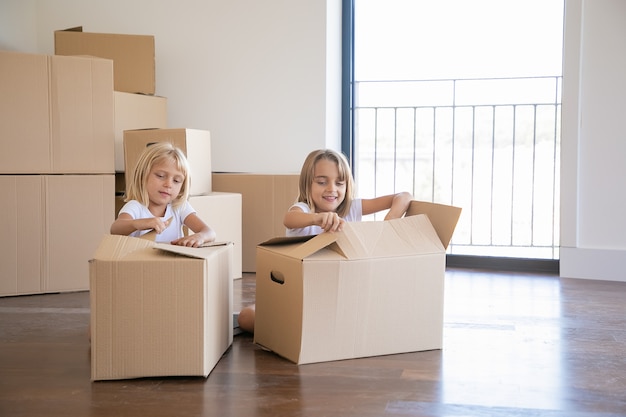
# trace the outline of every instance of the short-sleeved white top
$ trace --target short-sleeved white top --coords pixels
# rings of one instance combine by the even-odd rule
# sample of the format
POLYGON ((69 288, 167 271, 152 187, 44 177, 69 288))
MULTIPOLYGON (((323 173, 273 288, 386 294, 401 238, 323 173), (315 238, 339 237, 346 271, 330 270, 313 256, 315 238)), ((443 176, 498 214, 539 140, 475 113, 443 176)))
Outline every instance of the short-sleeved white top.
MULTIPOLYGON (((179 238, 183 237, 182 227, 187 216, 195 211, 188 201, 176 209, 173 209, 172 205, 168 203, 163 221, 172 218, 170 225, 160 234, 156 234, 155 242, 170 242, 179 238)), ((119 213, 127 213, 134 219, 148 218, 155 217, 147 207, 135 200, 131 200, 121 208, 119 213)), ((139 230, 130 234, 131 237, 139 237, 151 230, 139 230)))
MULTIPOLYGON (((349 212, 344 218, 347 222, 360 221, 362 220, 362 199, 354 199, 351 205, 349 212)), ((296 229, 286 229, 286 236, 301 236, 316 235, 322 233, 323 229, 318 226, 307 226, 307 227, 296 229)), ((305 202, 299 202, 292 205, 290 208, 297 207, 306 213, 310 213, 311 211, 310 207, 305 202)))

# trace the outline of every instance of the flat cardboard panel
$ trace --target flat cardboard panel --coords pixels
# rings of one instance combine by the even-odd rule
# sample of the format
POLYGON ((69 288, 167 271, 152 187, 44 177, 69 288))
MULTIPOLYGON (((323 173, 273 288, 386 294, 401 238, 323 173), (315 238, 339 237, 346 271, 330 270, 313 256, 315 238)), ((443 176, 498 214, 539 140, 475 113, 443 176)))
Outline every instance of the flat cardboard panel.
POLYGON ((130 184, 138 159, 145 147, 154 142, 170 142, 183 151, 188 159, 191 171, 191 186, 190 195, 204 195, 212 192, 211 151, 211 140, 209 131, 204 130, 177 128, 169 129, 150 129, 128 130, 124 131, 124 148, 126 185, 130 184))
POLYGON ((4 139, 5 152, 0 153, 0 174, 57 174, 74 173, 87 174, 114 173, 113 149, 113 106, 112 61, 88 57, 63 57, 25 54, 2 51, 0 55, 2 70, 0 77, 0 137, 4 139))
POLYGON ((225 241, 233 243, 233 278, 242 278, 242 203, 241 194, 235 193, 227 193, 214 192, 203 196, 194 196, 189 198, 190 203, 196 211, 198 216, 216 232, 217 237, 217 241, 223 242, 225 241))
POLYGON ((50 133, 48 75, 48 58, 44 55, 27 54, 4 51, 0 51, 0 138, 2 138, 3 150, 0 154, 0 173, 6 174, 27 173, 34 173, 50 169, 50 152, 49 147, 50 133))
POLYGON ((189 248, 199 255, 191 257, 168 251, 180 248, 169 245, 158 245, 144 239, 108 235, 104 237, 89 264, 92 338, 91 342, 92 380, 122 379, 158 376, 207 376, 231 344, 233 335, 232 316, 232 274, 230 268, 232 260, 232 245, 204 248, 189 248))
POLYGON ((0 187, 4 192, 6 197, 3 207, 3 214, 0 220, 0 228, 3 238, 0 242, 0 295, 36 294, 42 292, 43 260, 44 241, 41 237, 41 232, 44 228, 43 203, 43 188, 42 177, 37 175, 23 176, 0 175, 0 187))
POLYGON ((51 56, 51 89, 54 100, 51 107, 52 113, 52 162, 55 173, 95 173, 112 174, 114 170, 113 162, 114 158, 114 109, 112 83, 113 69, 111 60, 79 57, 65 57, 51 56))
POLYGON ((108 234, 114 218, 114 174, 108 175, 65 175, 45 176, 46 220, 46 268, 44 287, 44 292, 85 290, 89 289, 89 279, 88 262, 104 234, 108 234))
POLYGON ((90 287, 87 263, 103 235, 107 233, 113 220, 113 175, 0 175, 0 185, 9 197, 5 205, 6 211, 0 221, 0 229, 5 237, 0 247, 0 295, 14 295, 48 293, 81 290, 86 290, 90 287))
POLYGON ((115 73, 114 90, 132 93, 155 94, 155 40, 153 35, 136 35, 97 33, 82 32, 82 26, 65 30, 54 31, 55 55, 87 55, 110 59, 114 62, 115 73))
POLYGON ((213 191, 241 193, 242 197, 242 266, 243 272, 256 272, 256 246, 260 243, 277 236, 285 236, 285 229, 283 222, 283 216, 288 209, 296 200, 298 193, 299 174, 267 174, 245 173, 213 173, 213 191))
POLYGON ((114 91, 115 109, 115 172, 125 172, 124 157, 124 140, 124 130, 142 129, 163 128, 167 128, 167 99, 163 97, 141 94, 135 94, 124 92, 114 91))
MULTIPOLYGON (((342 232, 320 234, 304 242, 298 239, 274 239, 257 246, 257 286, 256 297, 255 342, 296 363, 301 364, 442 348, 445 257, 445 249, 427 215, 423 214, 382 222, 366 222, 348 223, 342 232)), ((456 224, 458 216, 447 216, 447 224, 456 224)))

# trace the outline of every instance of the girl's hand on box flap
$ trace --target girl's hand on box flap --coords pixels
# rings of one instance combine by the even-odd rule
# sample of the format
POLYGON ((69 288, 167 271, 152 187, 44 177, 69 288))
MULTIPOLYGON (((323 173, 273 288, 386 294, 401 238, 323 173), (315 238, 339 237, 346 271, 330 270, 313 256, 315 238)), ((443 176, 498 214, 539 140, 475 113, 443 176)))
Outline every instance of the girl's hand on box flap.
POLYGON ((339 217, 337 213, 333 212, 323 212, 321 213, 315 213, 316 219, 315 223, 320 227, 326 232, 330 232, 341 231, 345 222, 345 220, 339 217))
POLYGON ((170 243, 176 245, 190 247, 200 247, 205 243, 205 239, 199 234, 191 234, 193 235, 186 236, 175 240, 170 243))

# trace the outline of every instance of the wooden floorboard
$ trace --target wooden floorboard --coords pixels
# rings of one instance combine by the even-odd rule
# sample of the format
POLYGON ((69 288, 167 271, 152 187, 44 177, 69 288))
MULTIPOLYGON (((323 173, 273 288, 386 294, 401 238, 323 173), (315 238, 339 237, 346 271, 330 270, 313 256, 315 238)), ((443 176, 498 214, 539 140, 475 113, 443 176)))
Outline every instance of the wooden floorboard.
MULTIPOLYGON (((160 378, 91 382, 88 336, 89 298, 86 292, 0 298, 0 416, 81 416, 100 417, 123 416, 246 416, 363 416, 499 416, 598 417, 626 416, 626 283, 558 278, 553 275, 510 273, 449 268, 446 272, 444 347, 440 350, 339 361, 298 366, 256 346, 250 334, 240 334, 207 378, 160 378)), ((234 308, 254 302, 254 274, 244 274, 244 278, 235 282, 234 308)))

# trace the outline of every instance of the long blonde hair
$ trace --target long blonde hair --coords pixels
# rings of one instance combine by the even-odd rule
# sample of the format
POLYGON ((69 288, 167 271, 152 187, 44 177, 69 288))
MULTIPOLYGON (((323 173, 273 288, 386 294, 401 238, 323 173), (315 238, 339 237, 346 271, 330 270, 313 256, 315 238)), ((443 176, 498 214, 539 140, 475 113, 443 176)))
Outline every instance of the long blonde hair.
POLYGON ((345 217, 348 213, 354 197, 354 183, 350 166, 345 156, 338 152, 328 149, 320 149, 311 152, 306 158, 301 169, 299 180, 299 195, 297 201, 306 203, 314 212, 316 210, 311 193, 314 176, 315 166, 318 161, 324 159, 334 162, 338 168, 340 180, 346 182, 346 188, 345 197, 337 209, 337 214, 341 217, 345 217))
POLYGON ((188 199, 190 186, 190 171, 187 159, 182 151, 171 143, 167 142, 157 142, 147 146, 139 158, 133 176, 132 181, 129 185, 127 194, 124 201, 136 200, 148 208, 149 204, 149 198, 147 190, 145 186, 150 172, 153 166, 158 163, 169 158, 174 161, 178 170, 185 176, 179 194, 172 202, 172 207, 177 207, 183 204, 188 199))

